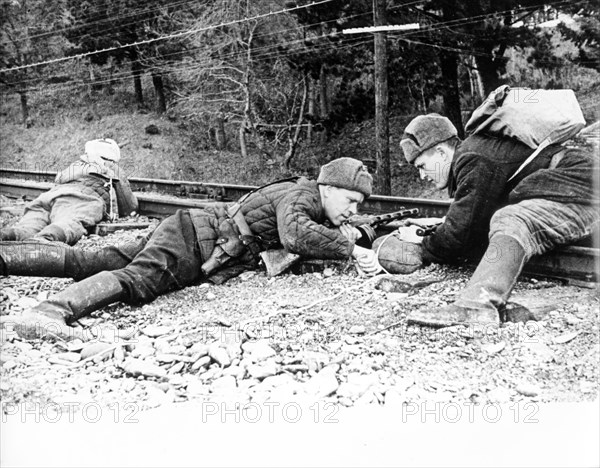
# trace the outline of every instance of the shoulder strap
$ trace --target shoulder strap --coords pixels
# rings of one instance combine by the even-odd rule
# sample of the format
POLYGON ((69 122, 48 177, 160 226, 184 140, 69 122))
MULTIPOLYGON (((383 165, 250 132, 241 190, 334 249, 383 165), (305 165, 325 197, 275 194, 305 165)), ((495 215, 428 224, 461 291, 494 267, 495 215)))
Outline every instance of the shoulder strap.
POLYGON ((542 150, 550 144, 550 140, 546 140, 540 144, 535 150, 519 167, 515 172, 508 180, 507 182, 509 182, 513 179, 530 163, 540 154, 542 150))

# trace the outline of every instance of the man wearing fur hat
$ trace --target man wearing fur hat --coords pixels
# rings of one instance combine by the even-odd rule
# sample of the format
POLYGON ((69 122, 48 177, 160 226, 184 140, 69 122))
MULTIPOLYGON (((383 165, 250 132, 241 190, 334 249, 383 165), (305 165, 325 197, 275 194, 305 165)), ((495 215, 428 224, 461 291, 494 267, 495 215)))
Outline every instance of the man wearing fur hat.
POLYGON ((290 253, 306 258, 332 259, 341 260, 354 257, 363 271, 373 274, 379 268, 374 251, 354 245, 361 234, 357 229, 345 224, 346 220, 357 213, 358 207, 372 192, 372 177, 360 161, 350 158, 339 158, 322 167, 317 181, 299 178, 276 182, 257 189, 232 206, 218 202, 203 209, 180 210, 163 221, 148 238, 135 244, 92 251, 85 251, 68 247, 57 249, 56 245, 40 244, 36 248, 37 256, 26 255, 26 244, 17 249, 7 243, 0 244, 0 267, 4 274, 65 276, 81 280, 18 317, 2 318, 16 324, 16 331, 23 336, 44 336, 51 332, 65 339, 76 336, 76 330, 68 325, 95 310, 117 301, 133 304, 147 303, 168 292, 206 281, 220 284, 241 272, 258 268, 261 252, 282 247, 290 253))
POLYGON ((460 259, 483 256, 468 284, 453 304, 439 309, 416 310, 408 315, 408 322, 432 326, 445 326, 468 323, 499 323, 509 296, 525 263, 534 255, 541 254, 561 245, 569 244, 589 235, 598 225, 597 169, 594 156, 582 150, 555 145, 548 146, 511 180, 512 175, 533 150, 516 139, 475 133, 460 142, 456 129, 447 118, 437 114, 416 117, 406 128, 401 143, 406 160, 419 169, 421 178, 432 181, 438 189, 446 188, 453 199, 445 219, 430 236, 422 237, 416 235, 417 226, 408 226, 400 229, 397 255, 402 256, 404 251, 418 252, 422 262, 453 263, 460 259))
POLYGON ((85 153, 75 162, 57 174, 55 181, 57 185, 34 200, 25 208, 24 216, 12 227, 0 231, 0 240, 15 241, 31 239, 63 242, 72 246, 90 229, 103 219, 109 218, 114 219, 121 215, 128 215, 139 207, 137 201, 124 174, 119 172, 120 148, 113 139, 98 139, 85 143, 85 153))

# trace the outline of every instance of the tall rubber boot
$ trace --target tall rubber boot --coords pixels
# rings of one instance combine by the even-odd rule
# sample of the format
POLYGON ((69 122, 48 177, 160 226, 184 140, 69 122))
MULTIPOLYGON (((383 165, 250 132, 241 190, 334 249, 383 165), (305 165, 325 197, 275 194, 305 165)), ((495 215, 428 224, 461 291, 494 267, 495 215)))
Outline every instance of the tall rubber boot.
POLYGON ((76 243, 80 239, 81 235, 75 239, 68 239, 67 233, 60 227, 54 224, 50 224, 43 229, 31 238, 35 240, 62 242, 72 245, 76 243))
POLYGON ((19 242, 0 242, 0 273, 4 276, 14 275, 24 276, 67 277, 65 270, 65 258, 69 247, 62 243, 55 243, 31 241, 23 241, 19 242))
POLYGON ((147 239, 142 237, 136 241, 118 246, 111 246, 96 250, 84 250, 70 247, 62 243, 39 242, 33 241, 11 242, 0 242, 0 274, 6 276, 11 275, 26 276, 66 277, 78 280, 86 278, 102 271, 110 271, 125 268, 145 246, 147 239))
POLYGON ((19 316, 13 316, 3 317, 2 323, 11 322, 15 331, 22 339, 55 338, 68 341, 77 338, 84 339, 81 329, 69 326, 75 321, 101 308, 124 298, 124 290, 117 278, 111 272, 102 272, 76 283, 19 316))
POLYGON ((449 326, 461 324, 499 324, 501 314, 520 273, 528 259, 524 250, 514 238, 506 235, 494 235, 485 253, 468 284, 454 303, 448 306, 435 310, 421 310, 410 313, 407 318, 407 322, 437 327, 449 326))

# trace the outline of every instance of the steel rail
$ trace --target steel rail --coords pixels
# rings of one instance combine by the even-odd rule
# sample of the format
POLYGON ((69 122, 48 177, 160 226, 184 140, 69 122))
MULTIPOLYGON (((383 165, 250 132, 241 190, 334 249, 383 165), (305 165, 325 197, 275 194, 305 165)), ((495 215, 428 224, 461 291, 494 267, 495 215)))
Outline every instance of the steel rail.
MULTIPOLYGON (((130 178, 130 183, 138 199, 140 214, 162 218, 174 213, 177 209, 194 208, 201 208, 216 201, 233 201, 255 189, 255 186, 152 179, 130 178)), ((563 279, 575 284, 583 284, 599 281, 600 252, 597 238, 587 243, 593 247, 583 246, 568 246, 531 259, 523 270, 528 274, 563 279)), ((29 171, 0 169, 0 193, 11 196, 32 199, 53 186, 55 172, 45 171, 29 171)), ((451 201, 372 195, 363 205, 363 211, 367 213, 381 213, 397 211, 402 207, 409 208, 420 208, 422 216, 433 217, 440 217, 446 214, 451 201)))

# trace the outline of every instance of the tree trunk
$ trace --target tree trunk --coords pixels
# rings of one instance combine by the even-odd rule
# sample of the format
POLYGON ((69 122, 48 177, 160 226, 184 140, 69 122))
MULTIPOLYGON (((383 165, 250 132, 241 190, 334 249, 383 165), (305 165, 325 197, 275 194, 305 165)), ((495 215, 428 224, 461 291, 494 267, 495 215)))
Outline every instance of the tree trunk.
POLYGON ((306 134, 306 140, 308 144, 312 144, 313 134, 313 118, 314 120, 316 106, 315 101, 315 81, 311 74, 309 75, 308 82, 309 87, 308 106, 308 111, 309 117, 307 129, 306 134))
POLYGON ((304 117, 304 109, 306 104, 308 92, 308 77, 305 76, 303 83, 303 94, 300 106, 299 107, 299 112, 296 127, 292 137, 291 134, 291 127, 290 130, 290 136, 288 141, 289 145, 288 150, 284 158, 284 167, 289 170, 291 162, 294 156, 300 136, 301 131, 301 127, 304 117))
POLYGON ((225 150, 227 147, 227 137, 225 131, 224 123, 224 119, 222 115, 220 115, 216 118, 215 139, 217 149, 221 150, 225 150))
POLYGON ((323 130, 320 135, 320 143, 325 144, 328 140, 328 136, 327 121, 329 113, 328 79, 327 71, 326 71, 324 63, 320 68, 319 85, 319 116, 323 124, 323 130))
MULTIPOLYGON (((375 66, 374 65, 375 97, 375 128, 376 150, 376 161, 375 180, 377 189, 377 193, 384 195, 391 195, 391 171, 389 151, 389 126, 388 103, 388 82, 387 51, 387 32, 376 32, 374 40, 375 66)), ((373 0, 374 14, 374 26, 386 25, 386 0, 373 0)))
POLYGON ((144 101, 141 79, 142 70, 142 66, 137 57, 132 58, 131 66, 134 83, 134 87, 136 102, 141 109, 144 105, 144 101))
POLYGON ((243 160, 245 160, 246 159, 248 155, 247 151, 246 136, 246 130, 245 121, 243 121, 240 126, 239 129, 239 135, 240 153, 243 160))
POLYGON ((164 87, 164 83, 161 75, 157 73, 152 73, 152 79, 155 90, 157 103, 157 107, 156 111, 160 114, 164 113, 166 110, 166 101, 164 87))
POLYGON ((27 92, 24 90, 20 91, 19 92, 20 100, 22 115, 22 121, 23 125, 28 126, 29 124, 29 112, 28 99, 27 92))
POLYGON ((440 55, 441 70, 442 78, 443 98, 446 116, 449 118, 456 128, 460 138, 464 138, 464 129, 461 116, 460 98, 459 94, 457 65, 458 59, 456 53, 448 51, 443 51, 440 55))
POLYGON ((486 96, 504 83, 499 77, 499 68, 503 65, 499 65, 497 61, 487 56, 476 56, 475 60, 477 65, 479 76, 483 84, 484 94, 486 96))

